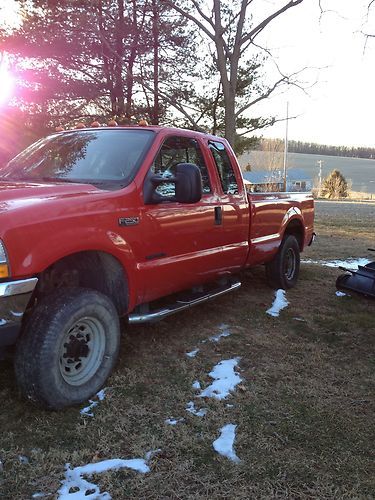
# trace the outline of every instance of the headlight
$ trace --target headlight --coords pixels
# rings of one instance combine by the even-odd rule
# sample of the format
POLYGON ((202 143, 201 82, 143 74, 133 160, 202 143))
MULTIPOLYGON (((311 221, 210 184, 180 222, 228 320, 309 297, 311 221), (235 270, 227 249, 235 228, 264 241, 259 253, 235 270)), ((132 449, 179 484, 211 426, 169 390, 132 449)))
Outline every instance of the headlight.
POLYGON ((7 256, 5 248, 3 243, 0 239, 0 279, 9 277, 9 268, 7 256))

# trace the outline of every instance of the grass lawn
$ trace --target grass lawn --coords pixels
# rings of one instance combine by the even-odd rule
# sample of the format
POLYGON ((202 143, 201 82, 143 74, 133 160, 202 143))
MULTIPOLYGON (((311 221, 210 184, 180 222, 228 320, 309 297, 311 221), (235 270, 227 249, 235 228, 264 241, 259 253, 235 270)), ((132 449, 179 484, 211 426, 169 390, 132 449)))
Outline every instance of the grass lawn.
MULTIPOLYGON (((10 362, 0 362, 0 461, 0 499, 30 499, 35 492, 43 492, 46 498, 55 498, 64 476, 64 467, 67 462, 73 467, 112 458, 143 458, 148 450, 161 449, 149 462, 151 472, 143 474, 127 469, 95 475, 90 480, 115 499, 134 498, 174 498, 178 499, 215 498, 371 498, 375 497, 374 462, 374 445, 375 301, 360 297, 336 297, 334 281, 341 271, 313 264, 303 264, 298 287, 286 293, 290 304, 277 319, 264 313, 272 304, 274 293, 266 284, 262 267, 245 273, 240 291, 172 317, 157 324, 125 328, 119 364, 108 382, 106 397, 94 410, 94 417, 83 417, 77 407, 60 412, 46 412, 19 398, 10 362), (207 375, 219 361, 241 356, 238 372, 244 380, 227 400, 199 399, 191 385, 198 379, 204 388, 213 380, 207 375), (234 463, 214 451, 212 444, 219 436, 221 427, 228 423, 237 424, 235 450, 241 462, 234 463), (216 342, 200 342, 219 332, 221 323, 227 324, 231 335, 216 342), (186 406, 189 401, 208 409, 206 416, 200 417, 187 413, 186 406), (171 417, 185 418, 175 426, 167 425, 164 420, 171 417), (201 349, 193 359, 185 355, 195 348, 201 349)), ((318 241, 303 256, 312 260, 368 256, 366 249, 375 245, 374 229, 354 215, 342 217, 317 210, 318 241)))

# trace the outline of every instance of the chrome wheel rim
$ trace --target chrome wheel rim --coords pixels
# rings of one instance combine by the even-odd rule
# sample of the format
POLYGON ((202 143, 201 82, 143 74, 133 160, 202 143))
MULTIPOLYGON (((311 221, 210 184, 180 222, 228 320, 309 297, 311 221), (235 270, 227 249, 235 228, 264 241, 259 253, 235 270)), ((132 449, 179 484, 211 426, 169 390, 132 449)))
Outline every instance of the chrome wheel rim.
POLYGON ((77 386, 82 385, 92 378, 100 367, 104 356, 105 348, 105 332, 102 323, 97 319, 93 317, 84 317, 75 322, 65 333, 61 343, 59 359, 60 372, 62 377, 68 385, 77 386))
POLYGON ((294 277, 296 269, 296 255, 293 249, 289 248, 286 253, 285 257, 284 266, 284 274, 287 280, 291 280, 294 277))

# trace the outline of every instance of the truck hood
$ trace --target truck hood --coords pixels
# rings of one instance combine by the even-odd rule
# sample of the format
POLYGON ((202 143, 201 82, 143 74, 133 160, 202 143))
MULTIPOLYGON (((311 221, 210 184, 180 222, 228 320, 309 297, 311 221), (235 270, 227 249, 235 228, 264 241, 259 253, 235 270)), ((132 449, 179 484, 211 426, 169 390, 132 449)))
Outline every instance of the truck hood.
POLYGON ((102 192, 90 184, 84 184, 61 182, 37 183, 32 183, 24 181, 0 181, 0 213, 12 211, 17 209, 35 205, 51 200, 56 200, 82 196, 102 192))

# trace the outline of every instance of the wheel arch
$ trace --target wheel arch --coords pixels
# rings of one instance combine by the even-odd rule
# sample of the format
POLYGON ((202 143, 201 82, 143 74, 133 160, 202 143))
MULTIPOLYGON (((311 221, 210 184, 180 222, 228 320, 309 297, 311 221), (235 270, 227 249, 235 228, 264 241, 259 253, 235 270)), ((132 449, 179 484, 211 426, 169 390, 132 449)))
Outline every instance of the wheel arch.
POLYGON ((284 238, 289 235, 293 235, 296 239, 298 243, 300 251, 302 251, 304 247, 305 234, 305 230, 303 225, 300 219, 296 217, 297 218, 290 219, 285 228, 283 236, 284 238))
POLYGON ((109 297, 113 302, 120 317, 125 315, 129 307, 129 282, 127 273, 120 261, 114 256, 108 252, 95 250, 86 250, 70 254, 59 259, 50 265, 39 274, 39 280, 35 292, 37 297, 47 296, 53 289, 72 286, 94 289, 109 297))

